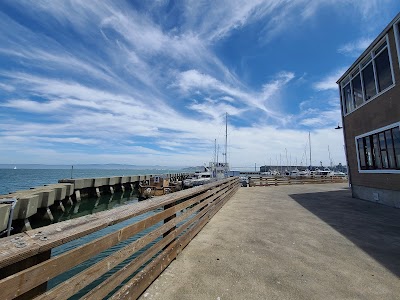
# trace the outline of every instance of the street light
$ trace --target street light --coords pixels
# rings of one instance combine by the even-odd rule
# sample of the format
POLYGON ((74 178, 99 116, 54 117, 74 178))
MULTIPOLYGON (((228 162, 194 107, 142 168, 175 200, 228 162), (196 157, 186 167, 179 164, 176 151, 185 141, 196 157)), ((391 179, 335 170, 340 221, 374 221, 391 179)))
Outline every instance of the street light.
POLYGON ((337 127, 334 128, 337 129, 342 129, 343 127, 339 125, 339 122, 337 127))

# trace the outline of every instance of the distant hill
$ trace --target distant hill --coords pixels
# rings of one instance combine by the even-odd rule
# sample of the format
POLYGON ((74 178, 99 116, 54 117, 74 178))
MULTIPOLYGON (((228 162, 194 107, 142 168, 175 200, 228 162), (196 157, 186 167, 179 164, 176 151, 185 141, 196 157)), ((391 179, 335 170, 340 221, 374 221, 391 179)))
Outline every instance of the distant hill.
MULTIPOLYGON (((113 164, 77 164, 72 166, 75 169, 118 169, 116 170, 127 169, 134 170, 138 169, 157 170, 182 170, 187 168, 176 166, 163 166, 155 165, 151 166, 141 165, 114 164, 113 164)), ((0 169, 14 169, 15 166, 18 169, 71 169, 72 165, 57 165, 35 164, 0 164, 0 169)))

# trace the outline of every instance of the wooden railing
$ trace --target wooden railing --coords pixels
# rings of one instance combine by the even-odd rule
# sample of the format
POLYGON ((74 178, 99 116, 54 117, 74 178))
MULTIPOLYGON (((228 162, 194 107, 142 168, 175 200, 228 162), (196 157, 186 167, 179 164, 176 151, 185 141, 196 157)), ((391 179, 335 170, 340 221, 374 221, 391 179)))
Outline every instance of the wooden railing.
POLYGON ((249 182, 249 187, 260 186, 273 186, 283 185, 306 184, 310 184, 333 183, 339 183, 346 182, 347 178, 343 177, 331 176, 314 176, 310 177, 300 177, 296 178, 284 177, 250 177, 249 182))
POLYGON ((102 299, 106 297, 112 299, 136 299, 171 262, 236 191, 240 185, 238 178, 230 178, 224 180, 189 189, 110 210, 64 222, 54 224, 2 239, 0 245, 0 283, 1 299, 32 299, 67 299, 97 280, 98 283, 83 295, 82 299, 102 299), (50 255, 51 249, 104 228, 141 215, 146 217, 122 228, 113 231, 75 248, 52 257, 50 255), (47 285, 48 281, 110 248, 121 243, 124 246, 48 290, 47 285), (118 266, 113 274, 103 280, 98 280, 103 275, 118 266), (121 266, 120 264, 126 260, 130 261, 121 266))

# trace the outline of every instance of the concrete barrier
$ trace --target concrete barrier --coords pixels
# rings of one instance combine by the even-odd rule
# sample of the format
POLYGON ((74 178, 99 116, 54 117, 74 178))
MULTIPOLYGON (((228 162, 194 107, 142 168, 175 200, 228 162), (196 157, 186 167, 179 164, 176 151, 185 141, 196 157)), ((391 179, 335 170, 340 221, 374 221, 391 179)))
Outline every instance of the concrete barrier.
POLYGON ((37 213, 38 204, 39 200, 39 196, 38 195, 30 194, 31 195, 25 194, 11 194, 10 196, 16 197, 17 201, 13 215, 13 220, 22 219, 26 219, 33 215, 37 213))
POLYGON ((99 187, 109 185, 109 178, 107 177, 103 177, 99 178, 95 178, 94 181, 94 187, 99 187))
POLYGON ((131 183, 135 182, 140 181, 140 176, 138 175, 133 175, 135 176, 131 176, 130 181, 131 183))
POLYGON ((39 196, 38 201, 38 208, 46 208, 54 204, 55 198, 55 189, 53 189, 45 187, 38 187, 27 192, 34 195, 38 195, 39 196))
POLYGON ((130 178, 132 177, 129 176, 125 176, 121 177, 121 184, 129 183, 130 182, 130 178))
MULTIPOLYGON (((79 190, 84 188, 84 179, 62 179, 57 182, 62 183, 70 183, 74 185, 74 190, 79 190)), ((71 195, 73 194, 72 192, 71 195)))
POLYGON ((109 184, 109 185, 113 185, 120 184, 121 182, 121 178, 123 177, 110 177, 109 184))
POLYGON ((0 233, 7 229, 8 225, 9 215, 10 214, 11 204, 0 204, 0 233))

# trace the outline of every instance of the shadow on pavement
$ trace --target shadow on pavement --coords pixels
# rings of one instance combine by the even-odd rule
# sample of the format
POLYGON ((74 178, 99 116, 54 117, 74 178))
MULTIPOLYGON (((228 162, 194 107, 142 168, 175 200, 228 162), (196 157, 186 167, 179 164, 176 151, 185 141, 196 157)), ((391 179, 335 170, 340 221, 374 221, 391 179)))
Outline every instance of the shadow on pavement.
POLYGON ((370 202, 352 198, 349 188, 337 191, 301 194, 293 194, 289 196, 309 211, 318 217, 352 242, 397 276, 400 277, 400 209, 393 208, 370 202))

